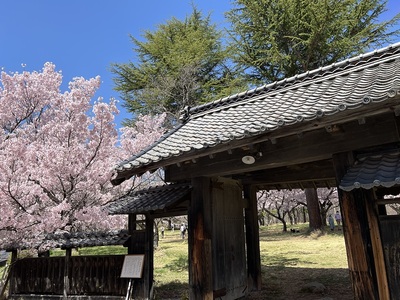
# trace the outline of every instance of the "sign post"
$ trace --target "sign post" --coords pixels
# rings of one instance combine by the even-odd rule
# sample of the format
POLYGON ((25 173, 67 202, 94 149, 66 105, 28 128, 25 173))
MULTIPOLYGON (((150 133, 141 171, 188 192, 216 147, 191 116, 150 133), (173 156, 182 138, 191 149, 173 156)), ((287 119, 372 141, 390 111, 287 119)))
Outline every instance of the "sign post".
POLYGON ((144 254, 141 254, 137 255, 127 255, 125 256, 123 266, 121 272, 121 278, 127 278, 131 279, 129 281, 127 293, 125 300, 129 300, 131 295, 132 286, 132 282, 134 278, 141 278, 142 276, 144 261, 144 254))

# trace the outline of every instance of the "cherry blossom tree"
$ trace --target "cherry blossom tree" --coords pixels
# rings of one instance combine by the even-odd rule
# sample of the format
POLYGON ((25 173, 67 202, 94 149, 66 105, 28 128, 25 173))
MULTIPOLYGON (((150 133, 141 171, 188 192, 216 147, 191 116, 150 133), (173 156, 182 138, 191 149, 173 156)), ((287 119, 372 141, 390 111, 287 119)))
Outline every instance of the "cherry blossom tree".
MULTIPOLYGON (((263 190, 258 193, 258 207, 260 218, 264 218, 266 215, 274 218, 283 223, 283 231, 287 231, 287 222, 289 221, 291 225, 296 224, 302 218, 305 222, 305 216, 301 218, 301 214, 305 214, 304 209, 308 209, 306 197, 303 190, 297 189, 293 190, 267 191, 263 190)), ((320 211, 319 217, 324 227, 326 224, 326 217, 329 211, 337 209, 339 207, 339 203, 336 188, 319 188, 315 190, 319 199, 317 203, 320 211)))
POLYGON ((46 63, 40 72, 1 73, 0 92, 0 190, 0 247, 11 244, 35 247, 46 233, 123 228, 122 217, 110 217, 103 208, 104 204, 137 184, 137 178, 116 188, 112 187, 110 179, 113 166, 124 158, 128 157, 155 140, 162 134, 162 117, 146 117, 140 118, 135 128, 124 129, 119 142, 114 118, 118 111, 114 99, 105 104, 102 99, 92 100, 100 84, 100 77, 87 80, 80 77, 74 78, 69 84, 68 91, 61 92, 62 74, 56 71, 54 64, 46 63))
POLYGON ((281 222, 283 226, 283 231, 286 232, 287 230, 287 220, 290 219, 290 215, 300 204, 299 200, 301 197, 301 191, 297 190, 293 190, 267 191, 263 190, 258 193, 258 200, 259 210, 261 213, 265 213, 281 222))

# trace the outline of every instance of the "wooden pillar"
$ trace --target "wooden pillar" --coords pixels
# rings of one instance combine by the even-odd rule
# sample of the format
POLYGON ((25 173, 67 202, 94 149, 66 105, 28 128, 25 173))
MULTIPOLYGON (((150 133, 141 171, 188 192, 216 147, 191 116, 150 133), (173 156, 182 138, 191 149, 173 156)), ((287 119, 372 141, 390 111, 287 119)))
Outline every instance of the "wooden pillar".
MULTIPOLYGON (((343 228, 350 275, 355 299, 378 299, 378 291, 376 279, 374 260, 371 247, 371 239, 369 231, 369 227, 366 208, 366 198, 362 191, 358 189, 351 192, 346 192, 338 188, 339 203, 340 203, 343 220, 343 228)), ((353 161, 353 157, 351 153, 343 153, 332 156, 338 184, 345 174, 348 167, 352 165, 353 161)))
POLYGON ((72 253, 72 249, 67 247, 65 256, 64 275, 64 282, 63 295, 63 299, 67 299, 68 298, 69 288, 70 268, 69 267, 70 260, 72 253))
POLYGON ((256 188, 248 185, 244 186, 244 197, 247 201, 247 205, 245 209, 245 223, 246 233, 247 255, 247 259, 248 285, 250 291, 255 290, 261 290, 262 284, 261 268, 260 249, 259 234, 258 217, 256 188))
POLYGON ((15 278, 14 273, 14 266, 18 258, 18 251, 17 249, 13 249, 11 252, 10 272, 10 279, 9 292, 8 290, 9 295, 12 295, 16 286, 15 278))
POLYGON ((211 184, 210 179, 201 177, 192 179, 192 193, 191 202, 188 211, 188 228, 189 256, 189 274, 190 296, 190 300, 205 299, 213 299, 213 281, 212 252, 212 231, 211 202, 211 184))
POLYGON ((151 215, 146 215, 146 237, 145 252, 144 269, 143 271, 144 289, 146 292, 146 299, 152 299, 153 290, 154 268, 154 219, 151 215))
POLYGON ((128 217, 128 231, 131 237, 128 243, 128 254, 139 254, 136 252, 141 251, 141 249, 137 249, 135 238, 135 236, 137 228, 136 219, 137 215, 135 214, 129 214, 128 217))
POLYGON ((377 282, 378 288, 379 299, 390 299, 390 295, 389 284, 386 271, 385 257, 383 247, 382 241, 379 228, 379 220, 378 211, 375 204, 375 198, 372 190, 367 191, 363 191, 366 195, 366 208, 368 219, 369 227, 371 238, 371 246, 372 248, 377 282))

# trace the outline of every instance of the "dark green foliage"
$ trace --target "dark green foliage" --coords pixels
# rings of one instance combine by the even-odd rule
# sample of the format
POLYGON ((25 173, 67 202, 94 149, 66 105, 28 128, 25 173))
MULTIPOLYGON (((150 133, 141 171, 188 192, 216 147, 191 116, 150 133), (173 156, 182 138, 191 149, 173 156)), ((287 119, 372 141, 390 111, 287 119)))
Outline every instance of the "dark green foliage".
POLYGON ((233 70, 228 65, 228 53, 222 44, 221 33, 210 22, 209 17, 203 18, 200 12, 194 8, 192 14, 183 21, 178 20, 174 18, 165 24, 159 26, 155 32, 145 31, 143 36, 144 42, 132 37, 138 59, 138 63, 114 64, 112 70, 115 75, 116 90, 121 92, 127 110, 134 114, 155 114, 167 112, 172 120, 177 118, 181 110, 186 107, 201 104, 242 90, 243 86, 233 70))
POLYGON ((379 23, 377 18, 385 11, 386 1, 378 0, 235 0, 236 6, 226 15, 232 23, 231 35, 233 39, 231 45, 235 53, 235 62, 245 68, 251 79, 257 82, 271 82, 277 80, 333 63, 343 59, 366 51, 372 46, 380 46, 399 34, 399 30, 390 32, 390 28, 398 22, 400 14, 390 21, 379 23))

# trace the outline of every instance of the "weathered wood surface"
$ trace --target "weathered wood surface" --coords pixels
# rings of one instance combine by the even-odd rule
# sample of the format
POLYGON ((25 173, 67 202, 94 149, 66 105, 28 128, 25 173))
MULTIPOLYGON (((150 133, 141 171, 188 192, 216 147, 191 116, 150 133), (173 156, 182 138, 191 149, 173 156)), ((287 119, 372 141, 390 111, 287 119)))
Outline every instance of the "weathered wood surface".
POLYGON ((282 183, 288 183, 290 188, 308 188, 310 187, 315 188, 315 184, 321 183, 320 187, 336 187, 335 174, 331 158, 326 160, 318 161, 302 164, 290 165, 278 168, 268 169, 256 171, 249 173, 235 175, 233 178, 240 180, 243 185, 256 185, 259 190, 264 189, 264 183, 266 187, 273 186, 282 187, 282 183))
POLYGON ((341 191, 342 206, 343 226, 345 232, 344 236, 346 245, 349 268, 351 278, 356 299, 378 299, 378 288, 376 280, 376 276, 375 265, 373 259, 373 254, 370 247, 371 243, 371 236, 370 238, 367 216, 365 208, 365 199, 362 194, 362 191, 354 191, 353 193, 349 193, 341 191))
MULTIPOLYGON (((377 279, 377 286, 379 295, 379 299, 390 299, 389 285, 387 276, 383 246, 380 230, 378 215, 378 211, 373 191, 369 190, 370 191, 365 191, 366 197, 366 210, 368 218, 369 227, 371 238, 371 245, 373 253, 373 258, 375 266, 375 271, 377 279)), ((393 299, 400 299, 399 296, 393 299)))
POLYGON ((188 213, 189 226, 188 230, 189 248, 189 271, 190 299, 196 300, 199 299, 209 300, 214 299, 213 292, 213 281, 212 236, 212 231, 211 202, 211 183, 209 178, 196 178, 192 180, 192 198, 188 213))
POLYGON ((153 224, 154 220, 152 216, 146 214, 144 219, 138 219, 137 214, 130 214, 128 221, 129 234, 131 235, 128 245, 128 254, 144 254, 144 264, 142 277, 133 280, 132 291, 132 297, 135 299, 149 299, 153 288, 154 274, 154 241, 153 224))
POLYGON ((248 279, 249 291, 256 290, 261 290, 262 286, 261 263, 260 251, 259 230, 258 218, 257 201, 257 191, 254 187, 248 186, 244 186, 244 197, 247 202, 247 206, 245 208, 245 225, 246 231, 247 265, 248 279))
POLYGON ((218 299, 239 299, 246 295, 247 291, 247 276, 244 227, 244 200, 242 196, 242 186, 236 181, 228 179, 219 178, 212 181, 212 204, 213 232, 213 280, 214 298, 218 295, 218 299))
POLYGON ((382 218, 380 222, 381 228, 384 251, 386 263, 386 266, 389 284, 390 289, 391 299, 400 299, 400 236, 400 216, 391 216, 386 218, 382 218))
MULTIPOLYGON (((67 289, 68 296, 73 295, 107 295, 120 296, 126 294, 128 280, 119 278, 123 263, 124 255, 116 255, 114 256, 73 256, 68 258, 68 291, 67 289)), ((11 290, 13 295, 29 294, 44 295, 63 295, 64 289, 64 278, 66 261, 65 257, 49 257, 45 258, 26 258, 17 260, 13 268, 13 277, 11 290)))
MULTIPOLYGON (((366 200, 361 191, 357 190, 350 192, 346 192, 338 188, 338 194, 343 220, 343 227, 350 277, 352 284, 354 296, 356 300, 374 299, 378 299, 378 290, 375 271, 375 266, 373 260, 373 255, 370 248, 371 242, 371 238, 369 232, 369 227, 366 209, 366 200)), ((338 184, 343 177, 348 167, 353 163, 354 159, 351 153, 341 153, 333 156, 334 167, 338 182, 338 184)))
POLYGON ((239 299, 246 295, 248 291, 245 244, 244 221, 244 201, 242 195, 242 186, 234 180, 219 178, 197 178, 192 180, 192 200, 189 210, 189 265, 190 299, 239 299))

